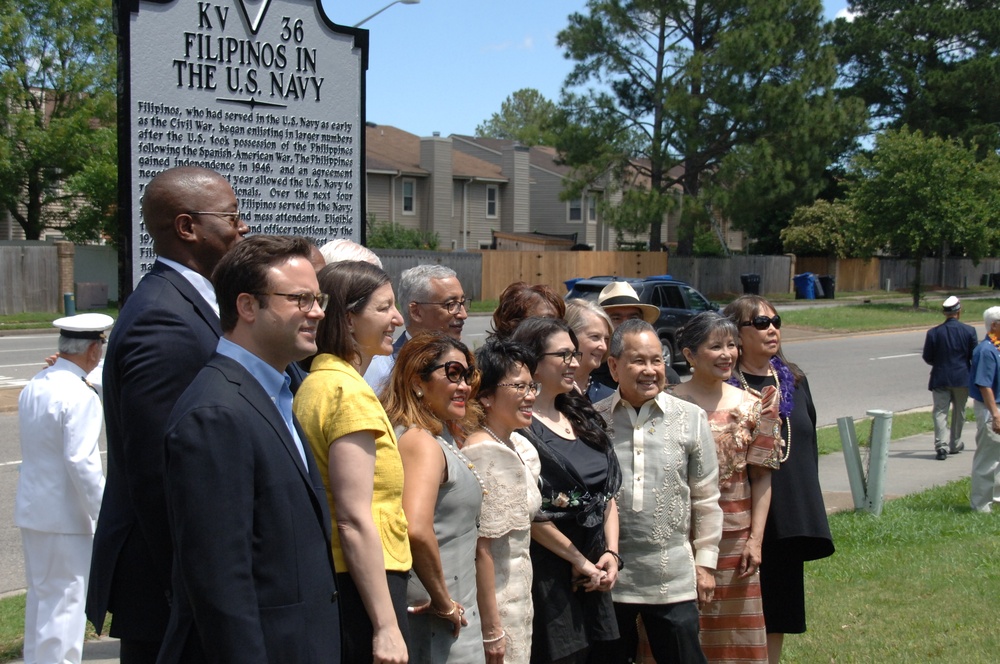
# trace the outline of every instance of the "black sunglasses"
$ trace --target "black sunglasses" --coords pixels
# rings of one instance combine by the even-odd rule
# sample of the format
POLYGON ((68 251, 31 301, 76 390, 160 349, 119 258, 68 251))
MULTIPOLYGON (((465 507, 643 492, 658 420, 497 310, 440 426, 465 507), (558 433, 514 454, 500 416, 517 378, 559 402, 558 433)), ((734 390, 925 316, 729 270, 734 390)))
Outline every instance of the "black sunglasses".
POLYGON ((457 361, 450 361, 445 363, 436 365, 429 368, 423 373, 428 376, 439 368, 445 368, 445 378, 452 383, 457 384, 464 380, 470 387, 477 373, 475 368, 468 367, 457 361))
POLYGON ((749 321, 740 322, 740 327, 748 326, 752 326, 756 329, 762 331, 767 330, 772 324, 776 330, 780 330, 781 326, 781 317, 777 314, 772 317, 761 315, 756 316, 749 321))

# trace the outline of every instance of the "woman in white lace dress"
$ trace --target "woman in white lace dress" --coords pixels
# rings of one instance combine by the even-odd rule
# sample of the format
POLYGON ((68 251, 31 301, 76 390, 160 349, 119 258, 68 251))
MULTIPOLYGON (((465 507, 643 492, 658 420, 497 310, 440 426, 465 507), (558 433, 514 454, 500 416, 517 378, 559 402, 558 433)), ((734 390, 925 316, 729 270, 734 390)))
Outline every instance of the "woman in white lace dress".
POLYGON ((535 368, 534 356, 522 345, 500 340, 492 340, 477 351, 477 364, 481 373, 479 399, 484 415, 481 428, 467 438, 463 452, 479 470, 487 491, 483 499, 476 559, 477 592, 487 664, 527 664, 530 656, 533 612, 531 595, 532 567, 529 552, 531 522, 541 503, 537 482, 540 467, 537 452, 516 430, 530 425, 537 387, 531 375, 535 368))

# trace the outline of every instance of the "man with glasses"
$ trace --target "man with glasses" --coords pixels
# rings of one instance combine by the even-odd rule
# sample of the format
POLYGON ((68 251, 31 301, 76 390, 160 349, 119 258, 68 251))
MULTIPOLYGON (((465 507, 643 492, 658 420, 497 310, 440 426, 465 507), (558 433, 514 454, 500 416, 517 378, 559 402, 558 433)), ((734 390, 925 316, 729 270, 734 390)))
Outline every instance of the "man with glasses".
POLYGON ((718 464, 715 445, 705 412, 696 406, 662 391, 665 379, 660 342, 653 327, 645 321, 630 318, 618 327, 611 338, 609 366, 619 386, 615 393, 594 405, 608 426, 622 473, 622 486, 618 495, 619 555, 625 562, 612 593, 621 638, 610 661, 616 663, 634 661, 638 643, 636 616, 641 615, 656 662, 706 662, 699 641, 699 606, 712 602, 715 584, 714 576, 724 516, 719 505, 718 464))
POLYGON ((441 332, 460 341, 471 300, 467 298, 454 270, 445 266, 435 265, 419 265, 402 272, 397 297, 398 307, 404 319, 405 330, 394 342, 392 356, 375 356, 364 376, 366 381, 378 394, 387 382, 400 349, 410 339, 423 332, 441 332))
POLYGON ((104 405, 108 449, 106 490, 95 536, 86 614, 100 634, 109 609, 114 617, 110 635, 121 638, 121 661, 125 664, 154 663, 169 619, 172 545, 168 530, 163 485, 163 442, 167 417, 176 400, 213 353, 221 334, 215 292, 209 278, 222 256, 250 230, 240 218, 236 196, 227 180, 217 172, 197 167, 177 167, 161 172, 146 185, 142 201, 142 218, 158 258, 126 302, 109 340, 103 375, 104 405))
POLYGON ((222 334, 214 354, 177 401, 168 421, 165 440, 165 493, 170 532, 175 543, 171 618, 158 661, 162 664, 197 662, 281 662, 292 664, 340 661, 340 631, 334 563, 330 546, 330 517, 319 470, 306 440, 293 415, 287 365, 316 353, 316 332, 327 297, 320 292, 306 239, 256 234, 222 258, 212 278, 219 298, 222 334))

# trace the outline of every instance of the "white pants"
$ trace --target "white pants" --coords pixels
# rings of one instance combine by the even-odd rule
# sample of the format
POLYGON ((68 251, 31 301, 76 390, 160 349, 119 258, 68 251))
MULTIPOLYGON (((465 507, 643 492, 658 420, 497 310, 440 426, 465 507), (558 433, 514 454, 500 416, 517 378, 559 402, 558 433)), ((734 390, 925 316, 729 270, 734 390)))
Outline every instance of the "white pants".
POLYGON ((81 662, 85 628, 85 602, 93 539, 93 535, 50 533, 21 528, 27 584, 25 617, 24 658, 25 664, 77 664, 81 662))
POLYGON ((965 412, 969 391, 967 387, 944 387, 932 389, 933 403, 933 415, 935 439, 935 448, 948 447, 953 451, 960 444, 965 418, 965 412), (949 434, 947 420, 949 408, 952 412, 952 420, 949 434))
POLYGON ((990 512, 993 503, 1000 503, 1000 454, 1000 435, 992 431, 992 418, 987 408, 979 400, 974 400, 973 405, 977 426, 976 445, 971 474, 971 492, 970 501, 972 509, 981 512, 990 512))

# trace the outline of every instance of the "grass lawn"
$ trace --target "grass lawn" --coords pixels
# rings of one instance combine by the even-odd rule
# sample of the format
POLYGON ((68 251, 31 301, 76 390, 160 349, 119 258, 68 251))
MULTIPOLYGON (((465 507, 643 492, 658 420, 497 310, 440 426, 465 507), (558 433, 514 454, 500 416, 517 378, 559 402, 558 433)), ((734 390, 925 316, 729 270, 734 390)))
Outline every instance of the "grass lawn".
MULTIPOLYGON (((837 332, 852 332, 886 330, 910 327, 930 327, 944 321, 940 309, 941 299, 926 299, 926 308, 914 310, 910 305, 891 303, 872 303, 821 308, 799 309, 788 308, 781 311, 782 322, 788 325, 837 332)), ((1000 304, 1000 298, 968 299, 963 301, 962 321, 972 324, 982 323, 982 313, 986 308, 1000 304)))
POLYGON ((887 502, 879 518, 866 513, 843 512, 831 516, 830 523, 837 551, 832 557, 806 564, 808 633, 786 637, 783 661, 815 663, 987 663, 997 661, 1000 635, 990 609, 1000 583, 1000 514, 974 514, 968 507, 969 479, 964 479, 914 495, 887 502))
MULTIPOLYGON (((60 313, 29 312, 25 313, 0 316, 0 331, 20 329, 52 329, 51 322, 64 316, 60 313)), ((95 310, 79 311, 77 313, 102 313, 117 318, 119 312, 117 308, 108 308, 95 310)))

